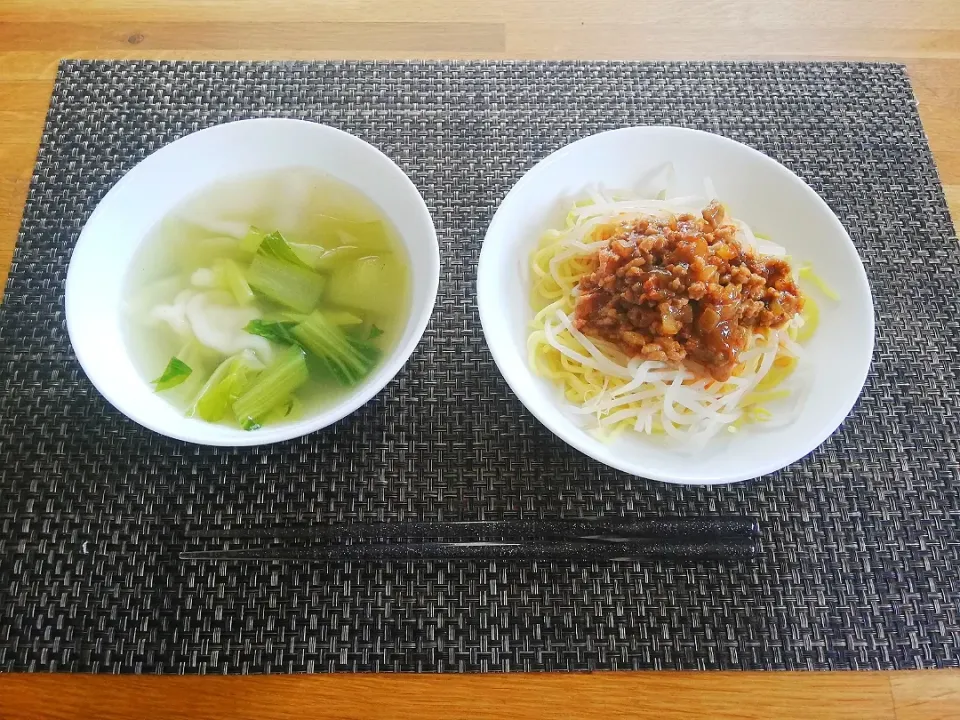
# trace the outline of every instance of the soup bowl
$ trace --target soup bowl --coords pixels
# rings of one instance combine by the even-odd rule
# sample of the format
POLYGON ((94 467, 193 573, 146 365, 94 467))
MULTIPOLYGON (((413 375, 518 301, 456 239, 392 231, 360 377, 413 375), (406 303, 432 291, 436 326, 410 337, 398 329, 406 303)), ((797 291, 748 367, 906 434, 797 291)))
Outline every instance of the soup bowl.
POLYGON ((419 343, 434 307, 439 279, 439 248, 434 225, 423 198, 406 174, 377 148, 348 133, 313 122, 275 118, 231 122, 194 132, 156 151, 130 170, 102 199, 81 231, 68 268, 65 293, 65 314, 69 336, 79 362, 92 383, 109 402, 130 419, 165 436, 199 444, 223 446, 259 445, 295 438, 331 425, 366 403, 396 375, 419 343), (300 167, 328 175, 363 192, 395 227, 410 259, 410 312, 395 344, 369 376, 351 392, 293 421, 264 427, 251 431, 187 417, 153 390, 136 369, 124 337, 122 313, 127 272, 140 246, 160 220, 179 204, 214 183, 289 167, 300 167))
POLYGON ((503 376, 521 401, 543 424, 571 446, 612 467, 646 478, 680 484, 714 484, 741 481, 776 471, 812 452, 839 426, 858 398, 870 365, 874 338, 874 316, 871 292, 858 252, 840 221, 816 192, 786 167, 755 149, 715 134, 675 127, 647 126, 608 131, 579 140, 548 156, 524 175, 501 201, 484 239, 479 262, 477 286, 480 319, 488 346, 503 376), (839 291, 837 301, 820 298, 820 324, 805 346, 796 371, 809 374, 810 382, 788 414, 774 412, 773 422, 747 425, 734 433, 722 432, 696 451, 627 429, 606 442, 590 433, 552 382, 536 374, 529 364, 527 342, 534 313, 530 305, 531 280, 530 256, 546 229, 562 227, 569 207, 592 187, 612 189, 639 188, 666 165, 674 169, 671 196, 704 195, 705 179, 711 179, 717 196, 736 217, 785 248, 796 264, 810 264, 826 285, 839 291))

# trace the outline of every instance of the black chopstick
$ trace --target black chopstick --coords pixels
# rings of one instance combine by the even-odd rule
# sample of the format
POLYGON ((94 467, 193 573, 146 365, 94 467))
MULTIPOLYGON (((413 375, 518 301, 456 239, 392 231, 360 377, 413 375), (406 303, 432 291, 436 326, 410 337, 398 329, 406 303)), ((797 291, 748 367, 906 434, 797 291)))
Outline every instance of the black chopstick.
POLYGON ((499 560, 629 561, 640 560, 742 560, 755 556, 759 550, 758 540, 751 538, 729 538, 718 541, 696 542, 675 539, 616 542, 570 541, 556 542, 529 540, 505 543, 434 543, 330 545, 306 547, 270 547, 243 549, 187 551, 180 553, 180 559, 190 561, 324 561, 332 562, 363 561, 445 560, 458 559, 499 560))
POLYGON ((464 540, 484 538, 533 538, 537 539, 558 538, 570 539, 603 536, 639 538, 700 540, 730 538, 754 538, 760 535, 756 519, 739 516, 717 516, 713 517, 673 517, 630 519, 577 519, 478 521, 415 521, 395 523, 353 523, 319 524, 297 527, 236 527, 228 529, 210 528, 189 528, 185 533, 188 538, 233 539, 322 540, 326 541, 437 538, 448 540, 464 540))

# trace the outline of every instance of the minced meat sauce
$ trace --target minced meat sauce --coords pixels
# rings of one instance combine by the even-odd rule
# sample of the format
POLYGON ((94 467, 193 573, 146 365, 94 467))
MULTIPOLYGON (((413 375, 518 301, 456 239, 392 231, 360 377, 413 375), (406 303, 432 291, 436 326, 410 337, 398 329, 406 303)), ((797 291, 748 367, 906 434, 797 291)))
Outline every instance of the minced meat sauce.
POLYGON ((669 219, 645 218, 607 225, 594 231, 593 240, 608 240, 607 246, 599 251, 596 270, 580 279, 574 324, 581 332, 611 341, 631 356, 689 366, 698 375, 728 380, 751 333, 785 325, 803 306, 803 298, 793 278, 789 264, 783 259, 763 256, 739 244, 734 226, 726 222, 723 206, 714 201, 703 210, 701 218, 686 213, 669 219))

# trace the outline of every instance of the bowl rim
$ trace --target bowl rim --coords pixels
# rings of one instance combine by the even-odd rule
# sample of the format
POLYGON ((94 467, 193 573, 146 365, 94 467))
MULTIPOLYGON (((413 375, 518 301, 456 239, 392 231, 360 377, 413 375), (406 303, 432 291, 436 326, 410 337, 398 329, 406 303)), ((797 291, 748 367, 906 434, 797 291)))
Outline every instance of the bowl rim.
POLYGON ((294 118, 268 117, 243 119, 216 124, 185 134, 150 153, 131 168, 103 195, 86 221, 71 251, 64 286, 64 308, 67 331, 71 346, 84 373, 97 390, 113 407, 130 420, 162 436, 207 447, 239 447, 262 446, 299 438, 335 424, 367 403, 394 379, 416 349, 435 310, 441 267, 440 250, 435 224, 421 192, 403 170, 380 149, 357 136, 327 124, 294 118), (422 239, 429 247, 428 284, 423 312, 414 318, 411 310, 412 331, 407 341, 394 347, 376 372, 383 380, 366 384, 354 392, 347 393, 339 401, 297 421, 249 432, 239 431, 232 437, 198 439, 188 423, 167 424, 156 421, 152 414, 142 412, 136 404, 128 403, 103 380, 110 372, 87 351, 94 345, 84 341, 77 329, 81 307, 77 288, 80 282, 74 261, 78 248, 90 242, 89 227, 105 212, 108 199, 132 184, 147 181, 155 163, 179 143, 202 141, 203 136, 223 132, 225 128, 241 124, 299 126, 313 132, 333 135, 340 142, 350 144, 385 161, 387 170, 418 199, 415 209, 419 221, 429 230, 422 239))
POLYGON ((859 399, 870 369, 875 345, 875 310, 872 292, 860 254, 842 223, 823 198, 799 176, 777 160, 750 146, 717 133, 672 125, 635 125, 603 131, 580 138, 552 152, 526 171, 500 201, 484 236, 477 268, 477 302, 481 324, 487 346, 501 374, 525 408, 555 435, 573 448, 601 463, 634 476, 676 485, 700 486, 723 485, 755 479, 789 466, 815 450, 838 429, 859 399), (834 410, 819 432, 795 450, 784 454, 782 460, 770 461, 749 472, 728 472, 714 479, 689 480, 680 472, 649 472, 642 469, 642 456, 635 462, 626 461, 617 452, 599 450, 587 433, 577 428, 571 429, 557 420, 563 413, 558 399, 553 398, 540 409, 532 400, 523 376, 537 378, 523 361, 521 372, 507 356, 502 343, 492 341, 493 301, 485 298, 485 289, 493 272, 489 240, 498 230, 503 220, 501 210, 511 197, 515 201, 548 169, 573 152, 581 151, 612 136, 657 133, 672 133, 691 136, 711 136, 711 140, 731 146, 777 168, 791 177, 798 188, 824 210, 849 247, 856 262, 859 295, 864 295, 869 312, 869 346, 856 370, 856 389, 840 399, 834 410))

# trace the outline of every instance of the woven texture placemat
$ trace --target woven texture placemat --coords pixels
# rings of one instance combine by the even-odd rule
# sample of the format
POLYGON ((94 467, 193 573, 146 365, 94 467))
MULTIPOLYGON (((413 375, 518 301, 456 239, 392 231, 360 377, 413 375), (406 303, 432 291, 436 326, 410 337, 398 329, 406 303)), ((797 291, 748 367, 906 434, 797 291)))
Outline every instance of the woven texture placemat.
POLYGON ((614 668, 905 668, 956 665, 960 656, 958 492, 960 256, 905 71, 899 66, 850 64, 283 63, 64 62, 60 67, 0 319, 0 668, 108 672, 217 673, 359 670, 531 670, 614 668), (563 144, 606 128, 653 123, 702 128, 748 143, 788 165, 821 193, 846 226, 861 253, 874 291, 878 327, 874 364, 862 398, 839 432, 805 460, 761 480, 728 487, 681 489, 612 471, 567 448, 530 416, 508 390, 484 345, 474 299, 474 275, 481 239, 498 201, 529 166, 563 144), (436 221, 442 249, 442 273, 437 308, 425 336, 404 370, 373 402, 332 428, 289 443, 254 449, 205 449, 165 439, 124 420, 89 384, 72 354, 63 319, 63 283, 70 252, 87 217, 110 186, 148 153, 194 130, 231 119, 285 115, 328 123, 366 138, 400 164, 422 191, 436 221), (755 564, 448 562, 321 564, 185 564, 176 560, 187 521, 264 525, 316 521, 719 514, 754 513, 764 529, 764 553, 755 564))

